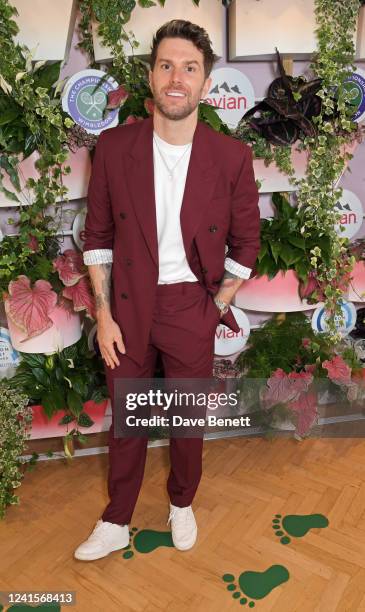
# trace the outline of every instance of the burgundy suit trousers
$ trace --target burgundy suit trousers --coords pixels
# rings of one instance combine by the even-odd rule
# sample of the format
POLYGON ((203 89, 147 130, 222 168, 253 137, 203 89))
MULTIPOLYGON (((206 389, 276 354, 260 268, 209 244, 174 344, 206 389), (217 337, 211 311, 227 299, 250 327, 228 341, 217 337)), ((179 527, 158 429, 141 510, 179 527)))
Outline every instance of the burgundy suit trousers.
MULTIPOLYGON (((203 286, 197 282, 181 282, 181 283, 158 285, 148 346, 143 364, 139 365, 128 357, 128 346, 124 355, 116 349, 120 365, 112 369, 105 365, 107 385, 114 413, 114 380, 118 378, 153 378, 157 356, 160 352, 164 369, 165 378, 212 378, 215 330, 219 321, 219 312, 211 297, 203 286)), ((114 438, 114 418, 109 433, 109 459, 108 490, 110 501, 102 516, 103 521, 129 525, 142 483, 145 466, 148 437, 134 437, 114 438)), ((169 449, 170 455, 170 471, 167 482, 167 491, 172 504, 181 507, 190 506, 201 479, 203 438, 171 438, 169 449)))

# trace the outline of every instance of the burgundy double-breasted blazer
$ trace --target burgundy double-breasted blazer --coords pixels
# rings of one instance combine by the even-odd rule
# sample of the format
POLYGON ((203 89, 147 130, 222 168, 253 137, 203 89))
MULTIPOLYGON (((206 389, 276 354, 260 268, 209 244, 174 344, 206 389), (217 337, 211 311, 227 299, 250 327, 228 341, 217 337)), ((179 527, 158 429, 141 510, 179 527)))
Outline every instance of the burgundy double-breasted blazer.
MULTIPOLYGON (((124 338, 127 354, 138 363, 142 363, 148 342, 158 277, 158 253, 154 185, 153 150, 153 119, 151 117, 142 121, 105 130, 100 134, 95 151, 88 191, 88 201, 85 229, 84 251, 96 249, 113 249, 111 308, 113 317, 118 323, 124 338)), ((260 216, 258 204, 258 192, 254 176, 251 150, 249 146, 231 137, 218 133, 202 122, 198 122, 194 135, 180 217, 183 241, 189 266, 200 282, 212 296, 218 291, 224 272, 225 255, 242 265, 252 269, 251 278, 255 273, 255 262, 260 246, 260 216), (225 254, 226 243, 229 250, 225 254)), ((223 319, 224 323, 236 332, 240 330, 230 309, 223 319)))

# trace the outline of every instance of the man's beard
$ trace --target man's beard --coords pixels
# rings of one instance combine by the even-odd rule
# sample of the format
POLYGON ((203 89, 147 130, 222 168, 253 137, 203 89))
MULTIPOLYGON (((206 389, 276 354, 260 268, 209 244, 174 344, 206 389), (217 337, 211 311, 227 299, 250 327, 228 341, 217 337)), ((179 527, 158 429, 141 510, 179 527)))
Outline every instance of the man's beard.
POLYGON ((170 120, 176 121, 184 119, 190 115, 197 107, 200 100, 200 96, 193 100, 191 100, 187 97, 184 105, 177 105, 173 110, 167 106, 169 105, 162 102, 163 96, 166 94, 162 93, 164 94, 154 97, 154 103, 155 105, 163 116, 170 120))

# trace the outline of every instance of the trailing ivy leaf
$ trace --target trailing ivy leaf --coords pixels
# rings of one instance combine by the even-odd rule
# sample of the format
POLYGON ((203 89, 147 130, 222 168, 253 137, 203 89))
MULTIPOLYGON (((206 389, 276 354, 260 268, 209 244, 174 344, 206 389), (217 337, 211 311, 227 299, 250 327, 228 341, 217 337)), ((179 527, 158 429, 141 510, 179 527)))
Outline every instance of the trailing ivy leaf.
POLYGON ((78 425, 82 427, 91 427, 94 423, 94 422, 86 412, 82 412, 79 416, 77 422, 78 425))
POLYGON ((148 8, 154 6, 156 6, 156 3, 152 0, 138 0, 138 4, 143 8, 148 8))
POLYGON ((58 424, 61 425, 66 425, 74 421, 74 416, 69 414, 65 414, 61 419, 58 424))
POLYGON ((78 417, 81 413, 83 409, 83 403, 81 398, 79 394, 72 389, 68 389, 67 392, 67 403, 68 407, 72 413, 73 414, 78 417))

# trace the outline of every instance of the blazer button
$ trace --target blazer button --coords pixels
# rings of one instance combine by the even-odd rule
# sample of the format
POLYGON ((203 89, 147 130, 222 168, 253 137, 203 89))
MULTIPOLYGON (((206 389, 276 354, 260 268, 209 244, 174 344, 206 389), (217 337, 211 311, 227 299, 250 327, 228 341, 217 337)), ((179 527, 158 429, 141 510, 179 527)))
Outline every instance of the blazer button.
POLYGON ((132 264, 132 260, 130 258, 126 258, 125 261, 127 266, 131 266, 132 264))
POLYGON ((124 299, 128 299, 128 295, 125 293, 121 293, 121 298, 124 299))
POLYGON ((201 270, 203 274, 205 274, 209 271, 207 269, 203 267, 201 270))
POLYGON ((212 225, 209 227, 209 231, 213 233, 217 231, 218 227, 216 225, 212 225))
POLYGON ((126 215, 123 211, 122 213, 121 211, 120 216, 122 219, 126 219, 126 215))

